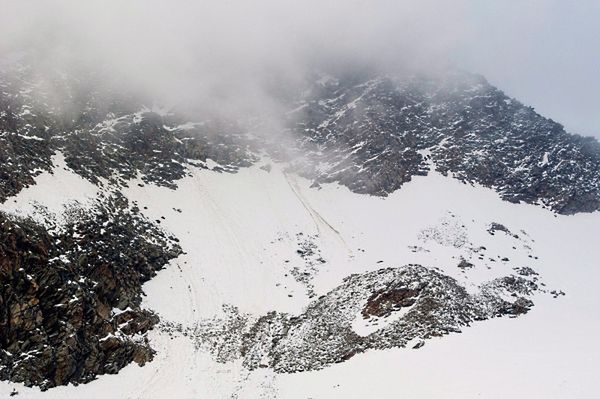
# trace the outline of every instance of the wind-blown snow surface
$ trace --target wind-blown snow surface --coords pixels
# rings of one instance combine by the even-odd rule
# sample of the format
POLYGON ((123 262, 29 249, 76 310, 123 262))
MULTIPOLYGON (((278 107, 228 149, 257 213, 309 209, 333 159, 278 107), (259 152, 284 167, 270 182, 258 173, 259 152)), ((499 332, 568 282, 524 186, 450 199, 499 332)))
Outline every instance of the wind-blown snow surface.
MULTIPOLYGON (((177 191, 133 181, 123 194, 137 203, 144 214, 177 236, 185 253, 143 287, 147 295, 143 305, 156 311, 162 320, 191 327, 205 318, 221 315, 223 304, 235 305, 240 311, 258 316, 274 310, 297 314, 309 303, 312 290, 317 297, 336 287, 350 274, 414 263, 439 268, 474 291, 480 283, 512 273, 514 267, 530 267, 539 273, 547 291, 564 291, 566 295, 535 294, 533 310, 517 318, 499 318, 475 323, 460 333, 427 340, 423 348, 371 351, 318 371, 276 375, 271 369, 245 370, 239 361, 222 364, 200 350, 185 336, 156 329, 149 335, 157 356, 143 368, 132 364, 115 375, 102 376, 90 384, 54 388, 46 392, 4 382, 0 383, 0 396, 7 396, 15 387, 23 398, 230 398, 303 398, 362 397, 459 398, 591 398, 597 396, 597 365, 600 360, 600 316, 600 298, 597 294, 600 226, 600 213, 561 216, 531 205, 505 203, 492 190, 469 186, 435 173, 417 178, 386 198, 358 195, 334 184, 312 189, 309 181, 284 172, 283 166, 275 164, 269 172, 256 166, 231 174, 198 169, 180 182, 177 191), (308 263, 297 251, 309 242, 325 262, 308 263), (511 233, 487 231, 493 221, 507 227, 511 233), (475 266, 459 269, 462 258, 475 266)), ((9 208, 26 210, 27 202, 65 191, 41 175, 36 186, 26 189, 9 208)), ((368 333, 378 326, 361 326, 359 319, 353 324, 358 333, 368 333)), ((80 180, 87 193, 93 192, 80 180)))

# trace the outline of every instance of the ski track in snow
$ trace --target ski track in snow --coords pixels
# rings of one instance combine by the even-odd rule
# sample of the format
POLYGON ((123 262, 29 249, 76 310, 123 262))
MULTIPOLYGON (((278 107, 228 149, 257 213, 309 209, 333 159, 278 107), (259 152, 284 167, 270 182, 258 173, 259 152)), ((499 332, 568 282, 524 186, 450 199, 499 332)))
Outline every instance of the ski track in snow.
POLYGON ((328 231, 334 234, 337 239, 341 242, 343 246, 347 248, 349 253, 352 254, 352 252, 348 247, 343 237, 337 229, 335 228, 325 219, 321 215, 317 210, 313 208, 309 201, 303 196, 302 188, 298 183, 296 175, 287 173, 284 171, 285 178, 294 194, 302 204, 314 221, 318 233, 321 234, 328 231))
MULTIPOLYGON (((350 274, 415 263, 438 268, 471 289, 494 278, 514 273, 513 267, 533 267, 548 290, 563 290, 567 295, 556 298, 542 292, 533 298, 535 305, 529 313, 516 319, 500 318, 477 323, 460 333, 427 340, 423 348, 371 351, 318 371, 277 375, 269 369, 245 370, 239 361, 223 364, 215 362, 211 355, 198 350, 189 338, 155 329, 148 336, 157 353, 155 359, 142 368, 132 363, 115 375, 106 375, 89 384, 54 388, 46 392, 0 381, 0 397, 7 397, 14 387, 22 398, 213 398, 361 398, 368 397, 453 398, 593 398, 597 394, 596 377, 600 348, 597 337, 600 332, 599 301, 595 286, 599 278, 600 238, 600 213, 559 216, 535 206, 504 202, 491 190, 467 185, 435 173, 417 178, 386 198, 357 195, 333 183, 316 190, 309 187, 311 182, 284 172, 284 166, 275 164, 270 173, 255 166, 232 174, 198 170, 180 181, 178 191, 134 181, 123 192, 150 220, 160 220, 163 228, 177 236, 185 253, 145 284, 144 307, 154 309, 163 320, 191 327, 201 319, 221 315, 225 304, 236 306, 242 312, 259 316, 273 310, 297 314, 310 302, 303 287, 289 272, 304 261, 297 254, 297 234, 316 235, 315 242, 326 261, 312 280, 318 296, 330 291, 350 274), (503 224, 520 238, 499 231, 492 236, 487 230, 492 221, 503 224), (470 269, 457 268, 462 258, 474 264, 470 269), (445 239, 430 239, 424 232, 440 232, 445 239), (465 237, 466 243, 454 245, 451 237, 465 237)), ((97 195, 99 189, 64 168, 59 153, 55 173, 38 175, 37 184, 8 200, 0 208, 12 213, 35 214, 40 204, 55 213, 74 200, 82 202, 97 195)))

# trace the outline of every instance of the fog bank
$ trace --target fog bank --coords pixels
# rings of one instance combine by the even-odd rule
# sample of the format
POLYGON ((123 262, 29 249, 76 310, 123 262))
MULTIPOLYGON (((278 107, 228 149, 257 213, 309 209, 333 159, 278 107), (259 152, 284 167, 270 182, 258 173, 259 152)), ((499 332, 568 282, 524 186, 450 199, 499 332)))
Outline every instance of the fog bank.
POLYGON ((334 68, 363 64, 378 68, 395 70, 408 67, 419 69, 452 65, 485 75, 492 83, 576 132, 600 135, 600 102, 596 94, 600 89, 599 67, 600 51, 594 51, 600 31, 595 22, 600 16, 600 4, 592 0, 582 0, 568 6, 557 0, 500 1, 472 0, 443 1, 439 0, 256 0, 252 1, 212 0, 199 1, 181 0, 170 1, 144 0, 71 1, 67 0, 29 1, 0 0, 0 57, 24 51, 35 54, 35 67, 43 74, 48 70, 76 65, 84 69, 101 71, 108 85, 143 92, 166 103, 211 106, 229 114, 273 111, 279 106, 266 89, 275 81, 292 86, 314 68, 334 68))

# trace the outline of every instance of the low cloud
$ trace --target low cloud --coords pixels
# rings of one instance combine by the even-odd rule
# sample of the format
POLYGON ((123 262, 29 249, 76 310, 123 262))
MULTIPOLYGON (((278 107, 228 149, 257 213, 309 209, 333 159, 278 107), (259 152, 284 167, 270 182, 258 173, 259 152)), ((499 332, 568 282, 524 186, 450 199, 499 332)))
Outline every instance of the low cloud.
MULTIPOLYGON (((565 8, 556 0, 505 1, 445 0, 257 0, 249 1, 215 0, 194 1, 124 0, 86 1, 52 0, 40 2, 0 0, 3 4, 0 19, 0 58, 24 51, 35 54, 35 67, 43 76, 48 70, 66 68, 98 71, 108 85, 145 94, 165 103, 217 109, 228 114, 260 112, 272 112, 278 105, 267 88, 275 81, 291 86, 300 82, 312 68, 342 68, 349 65, 366 65, 387 70, 437 67, 451 64, 484 74, 510 94, 533 100, 534 104, 543 96, 518 89, 527 86, 533 92, 540 89, 540 84, 531 84, 533 70, 523 68, 524 62, 537 68, 553 49, 535 47, 550 24, 556 24, 556 14, 565 8)), ((578 7, 591 14, 598 10, 591 0, 583 0, 578 7)), ((562 102, 542 102, 542 111, 559 109, 562 102)), ((540 80, 547 76, 560 77, 550 67, 539 71, 540 80)), ((590 87, 598 87, 600 80, 596 77, 590 87)))

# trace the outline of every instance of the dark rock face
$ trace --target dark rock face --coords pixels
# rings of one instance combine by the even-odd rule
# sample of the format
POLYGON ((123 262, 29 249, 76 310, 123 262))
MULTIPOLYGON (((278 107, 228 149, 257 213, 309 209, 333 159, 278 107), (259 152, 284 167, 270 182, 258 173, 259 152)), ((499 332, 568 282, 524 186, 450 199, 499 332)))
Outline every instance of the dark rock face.
POLYGON ((475 183, 496 189, 506 201, 540 203, 560 213, 590 212, 600 209, 600 145, 596 140, 566 133, 561 125, 538 114, 532 109, 507 96, 478 76, 455 71, 436 77, 426 76, 384 77, 367 74, 358 77, 330 79, 324 83, 315 84, 305 97, 294 104, 296 110, 289 117, 290 128, 300 139, 306 151, 311 152, 321 168, 306 174, 321 182, 336 181, 359 193, 386 195, 396 190, 413 176, 425 174, 432 167, 466 182, 475 183))
POLYGON ((44 389, 62 384, 88 382, 99 374, 114 373, 132 361, 142 364, 152 359, 153 355, 144 334, 159 321, 151 312, 140 309, 141 285, 181 251, 165 235, 135 213, 123 198, 116 196, 100 201, 92 211, 79 214, 76 220, 57 230, 41 226, 30 220, 13 219, 0 212, 0 379, 37 385, 44 389))
POLYGON ((50 170, 52 167, 51 156, 54 152, 46 140, 13 134, 6 132, 3 133, 5 127, 0 116, 0 201, 4 201, 9 196, 16 194, 27 186, 35 184, 34 177, 40 174, 44 170, 50 170))
POLYGON ((404 287, 398 288, 390 289, 375 293, 368 299, 366 304, 361 313, 366 320, 372 316, 379 317, 388 317, 392 312, 414 305, 421 290, 419 288, 415 289, 411 289, 404 287))
POLYGON ((68 166, 82 176, 98 185, 99 178, 112 179, 112 183, 126 185, 127 180, 135 178, 139 174, 146 183, 151 183, 176 189, 175 182, 188 174, 188 166, 206 167, 205 161, 209 158, 222 166, 216 170, 234 172, 240 167, 250 166, 253 158, 248 151, 247 146, 233 125, 222 127, 218 123, 188 126, 180 128, 175 119, 148 111, 131 114, 100 122, 89 130, 70 133, 57 142, 57 149, 64 152, 68 166), (227 134, 221 134, 224 127, 227 134), (114 179, 115 172, 118 177, 114 179))

